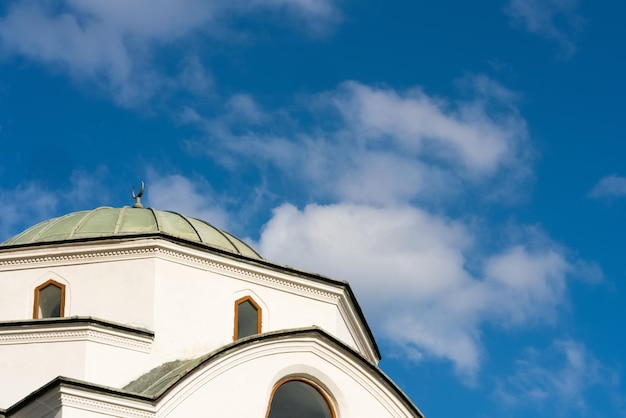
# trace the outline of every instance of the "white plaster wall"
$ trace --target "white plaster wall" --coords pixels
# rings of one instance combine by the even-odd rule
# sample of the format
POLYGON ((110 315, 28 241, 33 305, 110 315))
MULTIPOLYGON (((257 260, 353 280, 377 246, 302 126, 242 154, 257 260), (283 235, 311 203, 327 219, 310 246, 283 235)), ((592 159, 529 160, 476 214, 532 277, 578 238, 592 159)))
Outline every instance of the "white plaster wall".
POLYGON ((33 391, 57 377, 62 376, 113 387, 122 387, 138 376, 154 367, 149 353, 103 343, 83 340, 84 341, 62 341, 0 345, 0 408, 6 408, 12 405, 33 391))
POLYGON ((149 329, 153 329, 154 265, 153 257, 143 259, 121 260, 83 265, 71 266, 66 274, 67 280, 71 282, 73 291, 71 312, 68 316, 91 316, 127 325, 149 329))
MULTIPOLYGON (((51 269, 43 267, 39 268, 28 268, 25 266, 20 270, 0 271, 0 321, 33 319, 33 311, 34 289, 40 284, 51 278, 64 284, 67 284, 65 280, 57 274, 53 273, 51 269)), ((68 293, 71 299, 71 288, 68 293)))
POLYGON ((317 300, 300 292, 272 287, 243 280, 226 271, 219 273, 166 260, 157 260, 155 270, 155 287, 154 328, 156 335, 154 351, 160 363, 176 359, 193 357, 207 353, 233 341, 234 327, 234 302, 244 296, 251 296, 262 308, 263 319, 262 324, 262 332, 314 326, 319 326, 351 346, 356 347, 355 343, 347 329, 335 303, 317 300))
POLYGON ((60 375, 81 379, 85 376, 85 344, 81 342, 66 342, 61 344, 54 343, 0 345, 0 408, 6 409, 27 395, 60 375))
POLYGON ((341 314, 338 306, 334 305, 336 310, 335 319, 335 332, 334 334, 337 338, 356 350, 356 351, 360 351, 351 334, 345 320, 341 314))
POLYGON ((122 348, 100 343, 87 343, 85 349, 85 356, 84 361, 85 365, 84 380, 89 382, 112 387, 121 388, 133 380, 138 376, 143 374, 154 367, 154 363, 151 354, 126 348, 122 348))
POLYGON ((91 316, 129 325, 151 329, 153 325, 152 319, 154 262, 153 258, 129 260, 114 260, 107 262, 50 266, 24 266, 21 270, 0 271, 0 321, 33 319, 34 289, 40 284, 50 279, 66 284, 65 316, 91 316))
POLYGON ((206 353, 232 341, 232 332, 229 338, 225 327, 229 313, 216 307, 224 297, 223 290, 227 284, 224 278, 207 271, 191 267, 167 260, 156 260, 154 317, 156 337, 154 351, 159 363, 176 359, 187 358, 206 353))

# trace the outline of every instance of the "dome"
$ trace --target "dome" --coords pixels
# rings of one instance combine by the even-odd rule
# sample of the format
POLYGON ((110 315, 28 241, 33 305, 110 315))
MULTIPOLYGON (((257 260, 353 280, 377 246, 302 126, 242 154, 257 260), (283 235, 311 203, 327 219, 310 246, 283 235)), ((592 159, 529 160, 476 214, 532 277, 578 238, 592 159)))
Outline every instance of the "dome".
POLYGON ((253 258, 261 259, 260 255, 244 242, 230 234, 215 227, 201 220, 185 216, 175 212, 157 210, 149 208, 125 207, 121 208, 101 207, 97 209, 74 212, 57 218, 49 219, 31 227, 1 244, 6 246, 76 240, 96 238, 162 234, 253 258))

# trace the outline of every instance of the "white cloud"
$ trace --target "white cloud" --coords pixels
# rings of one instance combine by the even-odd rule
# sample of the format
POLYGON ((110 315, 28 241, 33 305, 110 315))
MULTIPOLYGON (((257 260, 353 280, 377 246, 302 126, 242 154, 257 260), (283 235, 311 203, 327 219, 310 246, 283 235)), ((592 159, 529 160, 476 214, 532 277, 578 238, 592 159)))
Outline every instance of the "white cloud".
POLYGON ((9 12, 0 22, 0 38, 5 49, 38 61, 59 65, 68 70, 72 75, 106 83, 116 91, 122 86, 127 85, 133 71, 132 59, 123 41, 123 34, 112 31, 100 21, 88 21, 82 24, 76 16, 69 13, 53 14, 39 2, 30 1, 14 3, 10 8, 9 12))
POLYGON ((589 196, 595 198, 602 198, 621 197, 626 196, 626 177, 622 177, 615 174, 612 174, 601 179, 592 189, 589 193, 589 196))
POLYGON ((104 166, 95 167, 93 171, 89 172, 82 170, 73 171, 68 181, 67 189, 55 191, 59 196, 71 210, 90 208, 94 206, 107 204, 111 202, 112 198, 111 193, 106 184, 106 180, 110 175, 108 168, 104 166))
POLYGON ((92 172, 74 171, 68 180, 66 187, 58 189, 46 188, 43 184, 35 182, 26 182, 11 189, 0 189, 0 242, 5 240, 36 223, 57 215, 61 208, 67 211, 89 208, 111 201, 109 193, 102 183, 102 179, 108 174, 106 167, 98 167, 92 172))
POLYGON ((434 99, 417 90, 410 91, 400 94, 390 89, 376 88, 353 82, 347 82, 342 85, 333 99, 349 126, 358 135, 373 142, 390 138, 396 142, 399 148, 411 154, 422 155, 427 153, 443 160, 455 160, 470 170, 480 172, 492 172, 509 156, 510 149, 513 145, 515 130, 499 124, 486 114, 485 109, 478 103, 463 103, 455 109, 440 99, 434 99))
POLYGON ((121 36, 127 35, 149 39, 168 40, 175 39, 185 35, 190 31, 212 20, 221 7, 218 2, 198 0, 181 0, 174 2, 163 0, 135 0, 131 2, 120 0, 67 0, 65 13, 71 13, 87 25, 101 24, 121 36))
POLYGON ((514 23, 522 25, 525 29, 531 33, 542 36, 559 44, 562 50, 563 57, 567 58, 575 52, 576 46, 575 41, 576 37, 582 29, 584 24, 584 20, 579 13, 579 0, 510 0, 507 6, 506 11, 514 23))
POLYGON ((542 406, 560 414, 572 411, 576 411, 585 413, 587 392, 594 387, 601 386, 605 389, 614 390, 616 375, 600 362, 587 348, 582 342, 568 339, 555 341, 548 349, 542 351, 532 348, 527 348, 523 356, 517 360, 514 374, 507 379, 498 383, 497 396, 507 404, 523 407, 534 406, 542 406))
POLYGON ((538 251, 531 251, 521 246, 514 246, 502 253, 491 257, 486 261, 485 270, 485 283, 492 294, 492 308, 498 316, 498 321, 506 321, 512 324, 522 324, 531 320, 551 322, 555 319, 555 311, 563 302, 566 287, 565 278, 570 271, 572 267, 561 253, 555 248, 542 249, 538 251))
POLYGON ((425 94, 417 88, 405 91, 373 87, 356 82, 345 82, 332 91, 306 98, 304 111, 314 122, 313 127, 302 127, 297 112, 284 109, 265 110, 249 96, 239 95, 230 99, 228 112, 217 118, 207 120, 192 109, 186 108, 180 118, 206 130, 210 143, 195 142, 192 146, 194 152, 205 152, 228 167, 253 164, 259 167, 270 165, 278 167, 292 179, 305 182, 316 196, 359 203, 383 205, 410 201, 415 198, 428 199, 447 197, 463 192, 464 188, 489 184, 489 193, 494 197, 500 193, 501 198, 520 189, 496 184, 503 179, 514 179, 519 186, 527 180, 528 146, 526 127, 512 101, 513 93, 485 77, 475 77, 469 81, 475 92, 474 98, 466 101, 448 101, 425 94))
POLYGON ((238 94, 231 97, 227 102, 227 108, 230 113, 231 118, 237 121, 241 121, 242 120, 248 123, 257 124, 268 121, 270 115, 266 115, 259 107, 252 97, 246 94, 238 94))
POLYGON ((45 220, 53 213, 59 202, 59 196, 52 192, 44 189, 36 183, 30 182, 28 183, 19 185, 14 189, 0 189, 0 242, 1 242, 31 225, 27 225, 26 222, 41 221, 45 220))
POLYGON ((238 2, 238 6, 245 5, 264 11, 269 9, 287 12, 287 16, 292 16, 294 21, 300 23, 304 23, 312 35, 323 35, 334 25, 341 21, 341 14, 335 5, 333 0, 243 0, 238 2))
POLYGON ((197 0, 135 0, 131 2, 120 0, 67 0, 56 2, 41 0, 15 0, 8 6, 6 15, 0 18, 0 43, 4 50, 66 71, 78 80, 96 83, 110 92, 118 103, 127 107, 144 103, 156 93, 200 81, 203 87, 197 94, 202 94, 211 81, 210 71, 192 59, 178 76, 158 72, 154 58, 158 46, 166 46, 179 39, 198 32, 208 35, 216 35, 224 31, 224 26, 230 17, 267 10, 280 11, 296 20, 303 21, 313 30, 320 30, 329 22, 336 19, 338 14, 331 0, 267 1, 242 1, 228 2, 197 0))
POLYGON ((173 86, 198 95, 211 93, 214 83, 213 78, 210 73, 202 64, 197 56, 188 56, 182 63, 182 69, 175 82, 178 86, 173 86))
POLYGON ((325 206, 310 205, 301 210, 286 204, 276 209, 272 218, 264 228, 258 246, 261 253, 266 258, 348 280, 351 284, 378 332, 414 357, 450 359, 459 374, 471 383, 480 367, 483 349, 480 337, 480 327, 486 323, 510 327, 550 321, 565 298, 565 278, 571 263, 553 246, 537 249, 516 245, 485 258, 478 272, 470 272, 467 266, 476 247, 471 229, 468 225, 411 206, 379 208, 350 204, 337 204, 325 206))

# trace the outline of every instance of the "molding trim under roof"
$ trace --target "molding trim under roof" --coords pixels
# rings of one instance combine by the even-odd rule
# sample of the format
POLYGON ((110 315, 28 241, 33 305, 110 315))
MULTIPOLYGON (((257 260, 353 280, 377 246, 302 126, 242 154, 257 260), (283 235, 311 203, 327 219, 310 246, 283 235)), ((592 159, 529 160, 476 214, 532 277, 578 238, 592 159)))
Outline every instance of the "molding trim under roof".
POLYGON ((6 345, 79 341, 87 341, 98 342, 122 348, 129 349, 146 353, 150 351, 154 337, 154 332, 143 329, 132 327, 91 317, 76 317, 51 318, 22 321, 10 321, 0 322, 0 345, 6 345))

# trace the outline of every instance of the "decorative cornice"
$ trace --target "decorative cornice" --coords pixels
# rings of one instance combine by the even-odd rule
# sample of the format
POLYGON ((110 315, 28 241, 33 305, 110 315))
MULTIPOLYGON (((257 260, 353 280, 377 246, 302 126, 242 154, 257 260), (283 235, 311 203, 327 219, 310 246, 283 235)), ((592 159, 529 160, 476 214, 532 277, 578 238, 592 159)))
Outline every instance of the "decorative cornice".
POLYGON ((30 249, 15 249, 13 253, 0 253, 0 271, 18 269, 26 266, 33 267, 61 265, 108 261, 112 259, 129 258, 143 258, 147 256, 165 256, 197 266, 203 266, 213 270, 226 271, 245 280, 270 284, 331 300, 337 300, 340 296, 342 290, 332 291, 321 289, 330 287, 322 283, 317 286, 307 285, 297 281, 279 277, 279 275, 267 275, 251 269, 242 268, 240 260, 237 264, 232 260, 221 255, 170 244, 167 240, 144 239, 124 243, 124 248, 117 242, 114 248, 108 248, 101 243, 96 244, 98 248, 87 251, 84 243, 72 248, 67 246, 54 248, 54 253, 48 249, 44 253, 40 248, 30 249))
POLYGON ((18 266, 31 265, 36 266, 39 264, 64 263, 75 261, 85 262, 86 261, 98 261, 103 258, 138 255, 154 253, 157 247, 141 247, 143 248, 116 249, 92 252, 74 252, 62 253, 55 255, 35 255, 19 257, 10 257, 3 260, 0 257, 0 268, 4 266, 18 266))
POLYGON ((71 394, 61 393, 61 404, 65 407, 71 407, 96 412, 102 412, 108 415, 123 418, 151 418, 155 416, 155 413, 141 409, 116 404, 110 401, 112 399, 100 400, 94 399, 93 397, 79 396, 75 394, 71 394))
POLYGON ((299 292, 317 296, 328 300, 335 301, 339 299, 342 292, 340 290, 334 291, 325 290, 317 286, 307 285, 295 280, 290 280, 274 275, 264 274, 254 270, 230 263, 225 262, 226 260, 212 258, 195 255, 172 248, 159 246, 154 249, 154 252, 160 255, 186 261, 197 266, 202 266, 211 270, 221 272, 227 271, 232 275, 243 280, 273 285, 273 287, 278 286, 299 292))
POLYGON ((78 321, 57 323, 49 321, 43 321, 39 324, 31 321, 28 325, 17 326, 13 324, 0 324, 0 345, 10 345, 48 342, 53 343, 59 343, 73 341, 84 341, 105 344, 120 348, 133 350, 148 353, 151 348, 153 337, 130 330, 118 329, 106 326, 96 321, 78 320, 78 321))

